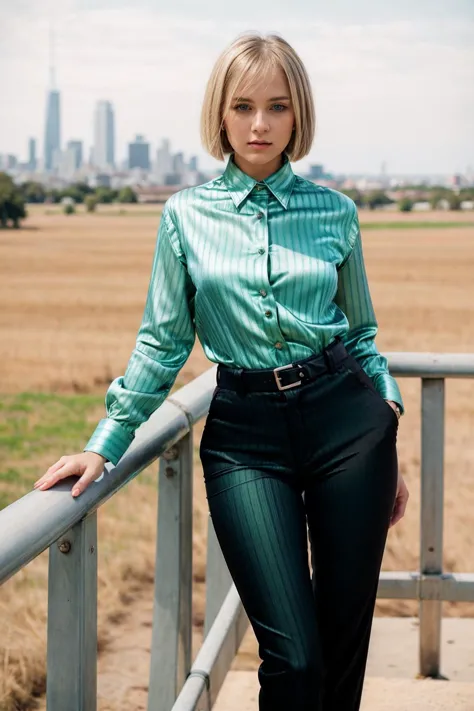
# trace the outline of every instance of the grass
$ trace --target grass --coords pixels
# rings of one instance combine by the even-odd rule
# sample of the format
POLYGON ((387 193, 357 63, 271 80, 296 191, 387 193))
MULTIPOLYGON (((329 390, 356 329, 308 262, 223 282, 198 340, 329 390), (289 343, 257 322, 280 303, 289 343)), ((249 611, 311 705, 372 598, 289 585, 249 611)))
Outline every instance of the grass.
MULTIPOLYGON (((30 487, 42 472, 39 463, 49 458, 50 465, 61 455, 57 453, 77 453, 82 451, 94 428, 93 413, 103 409, 104 396, 84 394, 24 393, 1 395, 0 410, 0 510, 28 492, 30 487)), ((140 482, 155 485, 156 480, 148 470, 140 474, 140 482)), ((180 388, 180 381, 176 380, 173 390, 180 388)))
POLYGON ((71 394, 65 395, 41 393, 2 394, 0 408, 0 509, 26 493, 26 489, 39 477, 38 462, 50 457, 52 463, 58 456, 58 452, 72 452, 81 451, 93 428, 89 415, 91 409, 98 409, 103 403, 103 396, 82 394, 78 395, 71 394))

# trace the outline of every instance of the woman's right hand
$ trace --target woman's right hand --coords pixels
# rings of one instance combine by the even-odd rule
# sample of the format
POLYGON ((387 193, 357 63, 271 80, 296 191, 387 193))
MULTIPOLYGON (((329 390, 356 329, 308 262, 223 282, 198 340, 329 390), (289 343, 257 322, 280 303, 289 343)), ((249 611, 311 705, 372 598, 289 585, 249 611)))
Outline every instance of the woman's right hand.
POLYGON ((94 452, 87 451, 79 454, 63 456, 44 473, 34 484, 34 489, 46 490, 62 479, 75 475, 80 477, 73 487, 71 496, 75 497, 84 491, 90 483, 100 477, 104 469, 107 459, 101 455, 94 452))

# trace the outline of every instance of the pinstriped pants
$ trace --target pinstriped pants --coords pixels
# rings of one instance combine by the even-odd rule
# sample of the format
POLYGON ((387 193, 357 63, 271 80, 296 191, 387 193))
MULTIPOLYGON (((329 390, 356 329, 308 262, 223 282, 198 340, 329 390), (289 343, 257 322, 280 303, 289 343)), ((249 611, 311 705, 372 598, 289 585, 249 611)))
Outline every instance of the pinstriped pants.
POLYGON ((310 383, 281 392, 251 392, 244 395, 218 386, 214 392, 200 447, 209 510, 223 554, 259 644, 259 711, 357 711, 360 707, 378 580, 397 483, 397 415, 376 390, 358 362, 346 353, 345 359, 310 383), (311 573, 308 559, 307 532, 310 535, 311 573))

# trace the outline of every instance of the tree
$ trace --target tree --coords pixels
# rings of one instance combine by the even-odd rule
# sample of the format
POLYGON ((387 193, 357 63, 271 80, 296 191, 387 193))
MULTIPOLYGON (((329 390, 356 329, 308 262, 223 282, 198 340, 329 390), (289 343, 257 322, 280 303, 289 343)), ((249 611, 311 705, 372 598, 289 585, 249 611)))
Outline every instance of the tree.
POLYGON ((59 192, 60 201, 65 198, 72 198, 74 202, 79 204, 84 202, 84 193, 79 189, 77 185, 71 185, 59 192))
POLYGON ((87 195, 92 194, 94 193, 94 189, 90 187, 87 183, 82 182, 78 182, 73 186, 82 193, 84 197, 87 195))
POLYGON ((91 195, 87 195, 84 200, 87 212, 94 212, 96 208, 98 201, 96 196, 92 194, 91 195))
POLYGON ((460 210, 461 208, 461 203, 462 201, 459 195, 453 192, 452 192, 446 196, 449 204, 449 209, 452 210, 460 210))
POLYGON ((75 214, 76 210, 74 204, 70 202, 64 203, 63 210, 63 211, 65 215, 70 215, 75 214))
POLYGON ((52 188, 53 189, 49 189, 46 193, 46 199, 45 201, 49 203, 55 203, 55 204, 60 202, 61 196, 60 192, 56 189, 52 188))
POLYGON ((94 193, 94 190, 90 186, 83 182, 78 182, 67 187, 63 189, 60 193, 61 198, 66 197, 72 197, 76 203, 80 204, 84 202, 86 196, 94 193))
POLYGON ((363 204, 368 207, 372 210, 379 207, 389 204, 393 202, 382 190, 375 190, 363 195, 363 204))
POLYGON ((101 187, 96 188, 95 195, 98 202, 103 203, 111 203, 115 200, 117 195, 116 191, 106 187, 101 187))
POLYGON ((441 200, 447 197, 445 189, 438 189, 433 190, 430 195, 429 200, 432 209, 437 209, 441 200))
POLYGON ((137 203, 137 197, 134 191, 128 186, 121 189, 118 195, 118 202, 123 203, 137 203))
POLYGON ((406 197, 400 199, 398 203, 399 209, 402 212, 408 212, 412 211, 414 203, 410 198, 406 197))
POLYGON ((5 228, 10 220, 15 228, 19 228, 19 220, 25 218, 27 215, 25 208, 23 195, 21 190, 6 173, 0 173, 0 227, 5 228))
POLYGON ((474 187, 464 187, 460 189, 459 195, 461 199, 461 200, 472 201, 474 200, 474 187))
POLYGON ((44 203, 46 196, 46 192, 42 184, 37 182, 32 181, 28 181, 21 186, 21 189, 26 202, 29 203, 44 203))

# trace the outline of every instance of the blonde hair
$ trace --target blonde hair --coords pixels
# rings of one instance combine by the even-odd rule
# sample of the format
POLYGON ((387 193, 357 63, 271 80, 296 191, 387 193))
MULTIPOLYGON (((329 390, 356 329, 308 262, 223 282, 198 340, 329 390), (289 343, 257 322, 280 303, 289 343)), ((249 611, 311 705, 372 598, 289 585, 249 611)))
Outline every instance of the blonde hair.
POLYGON ((224 126, 224 120, 239 86, 239 95, 243 96, 254 81, 265 73, 278 67, 282 69, 287 79, 295 117, 295 129, 285 151, 291 161, 299 161, 309 153, 314 139, 316 120, 312 90, 307 72, 302 61, 293 48, 280 36, 274 34, 264 37, 254 33, 240 36, 225 49, 216 61, 207 84, 201 112, 201 141, 208 153, 218 160, 224 160, 225 153, 232 153, 233 149, 228 140, 224 126))

